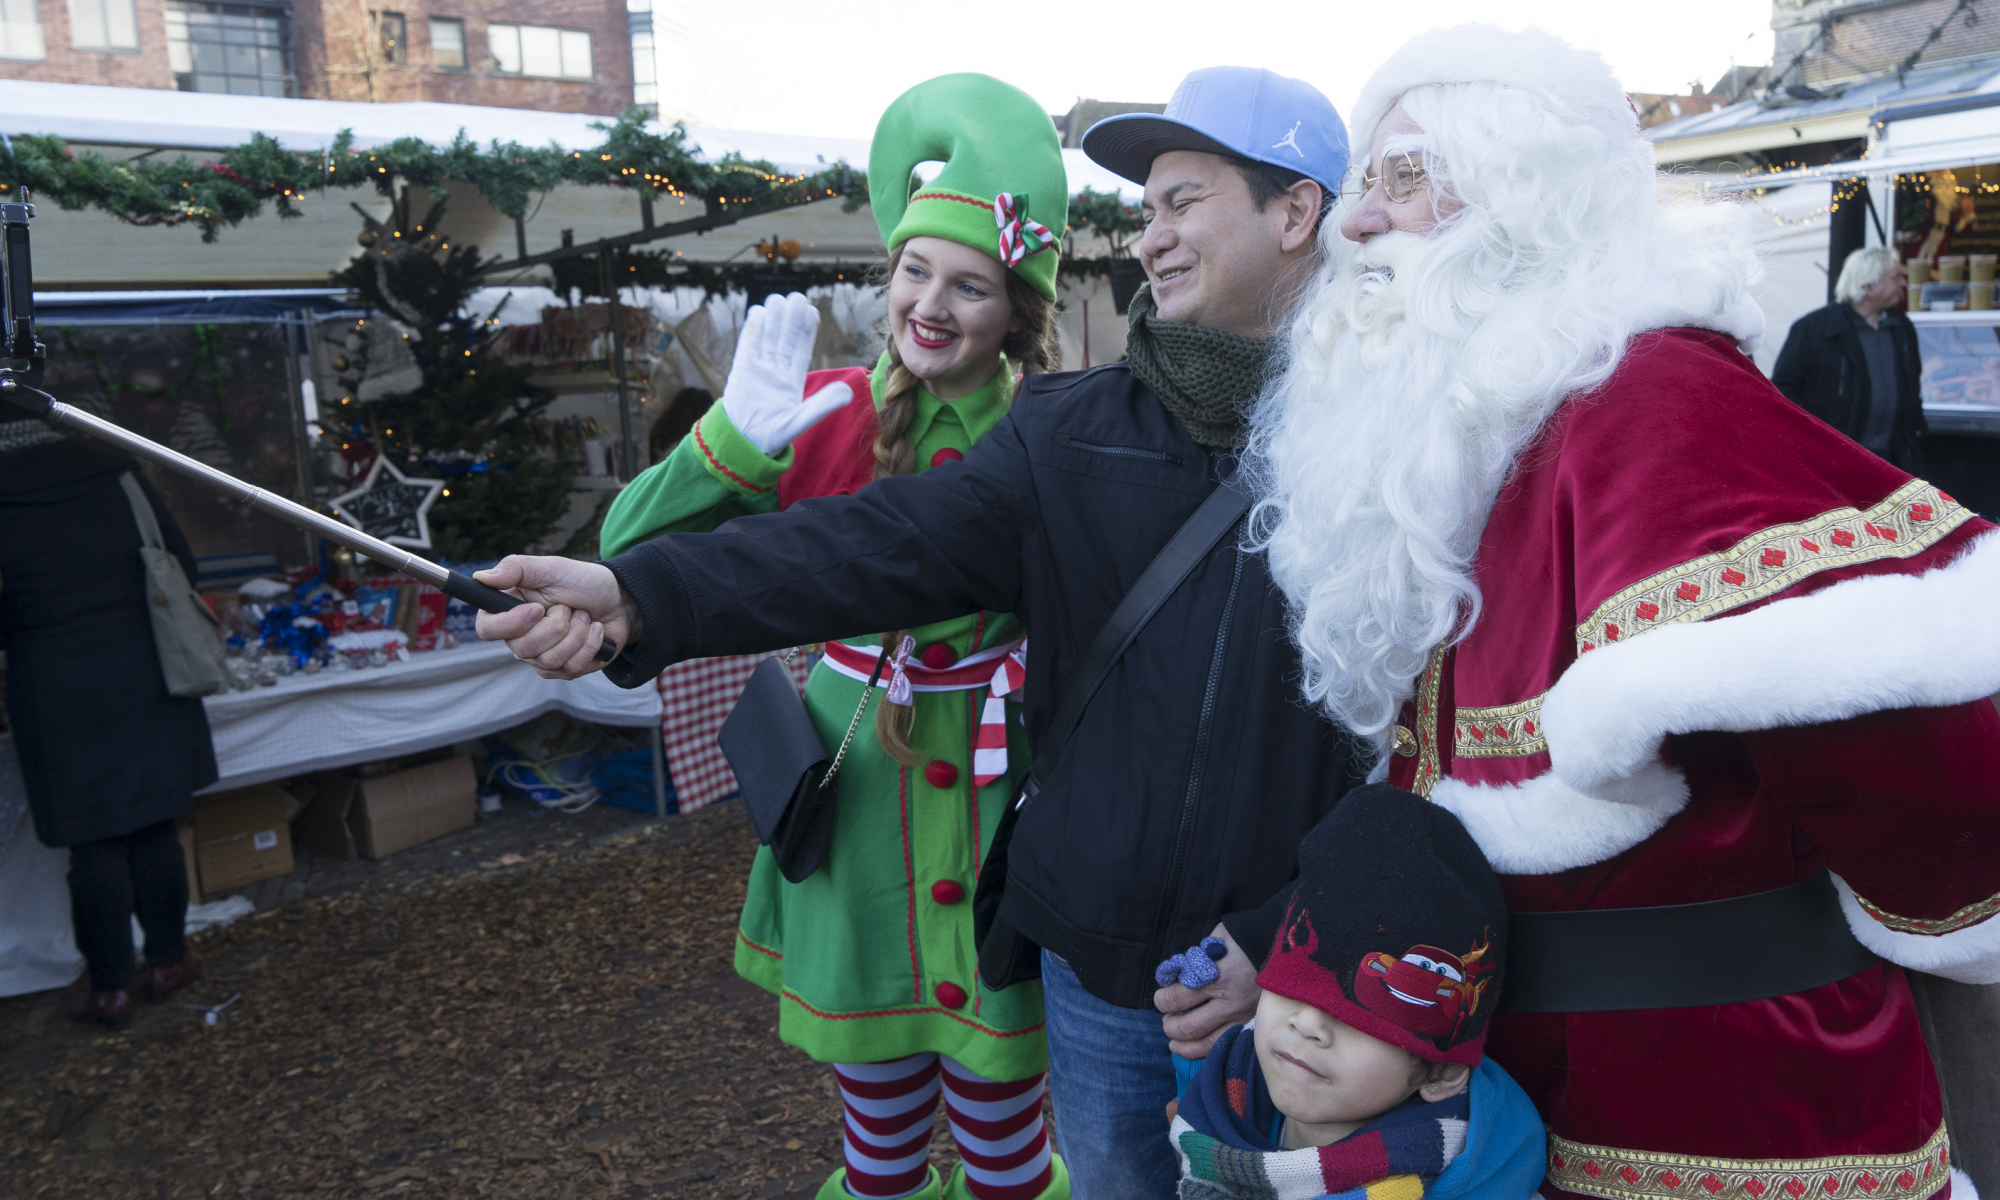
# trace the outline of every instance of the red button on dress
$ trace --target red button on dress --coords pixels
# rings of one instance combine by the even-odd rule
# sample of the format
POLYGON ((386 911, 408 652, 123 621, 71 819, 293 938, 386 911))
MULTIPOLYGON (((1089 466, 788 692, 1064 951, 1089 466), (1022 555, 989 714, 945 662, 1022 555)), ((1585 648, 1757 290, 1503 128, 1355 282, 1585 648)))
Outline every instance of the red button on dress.
POLYGON ((961 884, 948 880, 941 880, 934 883, 930 889, 933 900, 942 905, 954 905, 964 900, 965 890, 961 884))
POLYGON ((954 764, 941 760, 933 760, 924 767, 924 774, 927 781, 934 788, 942 789, 951 787, 956 781, 959 771, 954 764))
POLYGON ((933 670, 941 670, 951 667, 958 661, 958 657, 950 645, 943 643, 933 643, 923 648, 919 656, 925 666, 933 670))
POLYGON ((937 467, 947 462, 954 461, 962 461, 964 457, 963 453, 955 449, 947 447, 939 450, 931 457, 930 466, 937 467))
POLYGON ((946 1008, 955 1010, 963 1007, 969 997, 963 988, 949 982, 938 984, 934 993, 939 1004, 946 1008))

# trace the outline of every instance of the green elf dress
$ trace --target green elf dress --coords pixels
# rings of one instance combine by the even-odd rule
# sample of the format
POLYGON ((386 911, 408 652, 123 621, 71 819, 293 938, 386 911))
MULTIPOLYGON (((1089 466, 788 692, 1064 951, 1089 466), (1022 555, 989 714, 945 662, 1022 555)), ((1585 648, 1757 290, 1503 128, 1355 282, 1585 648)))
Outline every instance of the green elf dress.
MULTIPOLYGON (((821 869, 798 885, 785 881, 769 848, 760 848, 753 866, 735 953, 737 972, 780 997, 782 1039, 824 1062, 877 1062, 928 1050, 945 1053, 991 1080, 1024 1078, 1046 1069, 1039 984, 990 991, 979 983, 970 899, 979 864, 1030 760, 1016 699, 1004 699, 1005 770, 982 785, 975 783, 974 755, 995 677, 1018 670, 1023 628, 1012 614, 981 613, 908 630, 917 647, 905 666, 915 699, 911 741, 927 761, 905 768, 874 737, 874 712, 891 677, 886 670, 841 767, 836 830, 821 869)), ((666 460, 643 473, 622 491, 605 518, 601 542, 607 557, 663 533, 707 531, 736 516, 775 511, 800 499, 852 490, 872 478, 876 402, 889 374, 886 356, 872 374, 852 369, 808 374, 807 395, 835 381, 848 382, 856 397, 772 459, 743 438, 717 401, 666 460)), ((920 471, 959 459, 1007 413, 1015 383, 1005 359, 992 379, 976 392, 947 404, 920 390, 910 431, 920 471)), ((881 648, 880 634, 834 642, 808 679, 805 705, 830 752, 839 748, 881 648)))
MULTIPOLYGON (((914 718, 909 739, 924 761, 906 768, 880 746, 873 719, 895 672, 885 670, 839 771, 836 829, 818 871, 797 885, 784 879, 769 848, 758 850, 734 947, 737 972, 780 997, 780 1037, 818 1060, 841 1065, 843 1095, 853 1070, 876 1070, 862 1086, 885 1110, 907 1110, 916 1123, 892 1137, 878 1124, 875 1148, 859 1147, 849 1120, 846 1167, 826 1182, 821 1197, 846 1196, 865 1173, 865 1194, 1067 1200, 1068 1174, 1040 1131, 1040 1088, 1047 1061, 1041 988, 1036 982, 990 991, 979 977, 971 899, 980 864, 1030 762, 1018 701, 1025 678, 1022 624, 1013 615, 983 612, 906 631, 913 651, 896 664, 912 692, 914 718), (1007 1126, 960 1130, 951 1067, 940 1055, 994 1084, 1034 1081, 1007 1126), (931 1111, 883 1098, 920 1089, 940 1068, 963 1163, 944 1188, 922 1160, 931 1111), (915 1134, 915 1151, 890 1167, 880 1143, 915 1134)), ((1068 187, 1054 128, 1033 98, 991 77, 963 73, 932 80, 899 97, 878 126, 869 161, 870 204, 890 252, 915 236, 945 238, 987 253, 1052 300, 1068 187), (935 160, 946 165, 928 184, 910 187, 916 165, 935 160)), ((719 400, 669 456, 625 488, 605 517, 601 543, 607 557, 667 533, 707 531, 737 516, 775 512, 804 499, 855 492, 873 479, 879 403, 891 372, 887 353, 870 373, 857 368, 809 373, 803 395, 843 382, 854 396, 771 458, 746 439, 719 400)), ((974 393, 946 403, 919 389, 909 430, 917 471, 947 469, 1005 417, 1015 391, 1013 368, 1003 356, 994 375, 974 393)), ((861 632, 827 645, 806 686, 805 706, 832 756, 853 722, 884 642, 881 633, 861 632)))

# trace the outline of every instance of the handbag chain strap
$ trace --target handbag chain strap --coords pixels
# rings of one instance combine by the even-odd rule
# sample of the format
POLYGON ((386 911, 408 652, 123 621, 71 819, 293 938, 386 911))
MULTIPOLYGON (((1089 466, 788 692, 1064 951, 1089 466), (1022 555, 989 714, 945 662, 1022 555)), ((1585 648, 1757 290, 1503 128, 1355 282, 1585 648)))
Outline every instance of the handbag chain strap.
POLYGON ((878 654, 878 659, 864 688, 863 694, 837 753, 825 776, 820 781, 819 787, 822 791, 832 785, 858 729, 860 723, 890 655, 886 645, 878 654))

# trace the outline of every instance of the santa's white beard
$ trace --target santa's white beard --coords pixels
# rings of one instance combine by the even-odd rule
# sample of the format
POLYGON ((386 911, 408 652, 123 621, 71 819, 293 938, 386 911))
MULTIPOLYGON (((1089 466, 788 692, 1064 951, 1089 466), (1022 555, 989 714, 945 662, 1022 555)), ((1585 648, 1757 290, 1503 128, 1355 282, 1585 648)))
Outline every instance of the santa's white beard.
POLYGON ((1303 303, 1291 334, 1287 370, 1260 402, 1246 459, 1261 500, 1253 529, 1287 598, 1305 670, 1304 696, 1357 734, 1386 747, 1386 735, 1432 649, 1470 628, 1480 601, 1470 566, 1492 503, 1519 453, 1561 403, 1575 355, 1523 353, 1518 338, 1536 336, 1534 321, 1497 316, 1466 322, 1451 271, 1438 271, 1440 240, 1398 233, 1375 237, 1333 267, 1303 303))

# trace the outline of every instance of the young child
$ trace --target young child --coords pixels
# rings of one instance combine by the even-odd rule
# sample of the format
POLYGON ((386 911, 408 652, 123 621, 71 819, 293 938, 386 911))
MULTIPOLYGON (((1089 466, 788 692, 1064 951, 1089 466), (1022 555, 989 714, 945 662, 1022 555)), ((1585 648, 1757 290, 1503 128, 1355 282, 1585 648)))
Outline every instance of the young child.
POLYGON ((1349 795, 1308 835, 1300 849, 1300 882, 1258 983, 1265 990, 1254 1021, 1223 1033, 1180 1102, 1170 1135, 1182 1159, 1181 1200, 1304 1200, 1331 1195, 1339 1200, 1527 1200, 1544 1176, 1543 1124, 1525 1093, 1498 1065, 1482 1060, 1483 1039, 1503 981, 1507 915, 1496 879, 1477 846, 1454 815, 1407 792, 1377 784, 1349 795))

